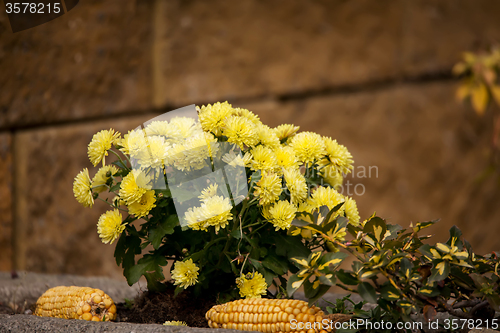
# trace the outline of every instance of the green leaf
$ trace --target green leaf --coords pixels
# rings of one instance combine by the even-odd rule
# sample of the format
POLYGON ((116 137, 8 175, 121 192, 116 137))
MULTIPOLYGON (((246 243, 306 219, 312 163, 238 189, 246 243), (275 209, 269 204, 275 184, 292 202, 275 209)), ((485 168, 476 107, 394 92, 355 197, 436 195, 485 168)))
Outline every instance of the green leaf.
POLYGON ((271 255, 267 255, 262 262, 262 265, 266 268, 271 270, 278 275, 282 275, 286 273, 288 270, 288 268, 286 264, 285 265, 277 258, 271 255))
POLYGON ((436 287, 434 287, 426 285, 426 286, 421 287, 418 291, 420 293, 428 297, 434 297, 439 295, 440 293, 439 289, 436 287))
POLYGON ((121 160, 118 160, 114 161, 111 163, 117 166, 122 169, 128 169, 128 168, 121 160))
POLYGON ((304 245, 300 236, 293 236, 283 235, 276 233, 273 239, 275 244, 276 254, 282 256, 287 256, 288 258, 295 257, 306 257, 310 254, 310 250, 304 245))
POLYGON ((147 254, 137 262, 138 263, 130 268, 126 277, 129 285, 132 285, 138 281, 142 275, 144 275, 148 272, 155 272, 157 273, 156 277, 161 277, 161 279, 164 279, 161 266, 167 266, 167 261, 164 256, 156 254, 154 255, 147 254))
POLYGON ((386 237, 386 240, 391 240, 396 238, 397 237, 397 233, 403 229, 400 225, 395 225, 387 224, 387 230, 388 230, 390 234, 386 237))
POLYGON ((308 305, 311 306, 320 298, 330 289, 330 286, 326 285, 320 285, 316 294, 314 297, 309 298, 308 305))
POLYGON ((319 269, 322 270, 329 267, 331 265, 338 266, 344 259, 348 257, 348 254, 341 252, 335 252, 337 253, 330 252, 326 252, 321 258, 319 262, 319 269))
POLYGON ((311 282, 307 279, 308 280, 305 280, 303 284, 304 288, 304 294, 307 299, 313 298, 317 293, 319 290, 319 285, 317 288, 313 288, 314 284, 315 283, 311 282))
POLYGON ((384 220, 378 217, 373 217, 366 223, 363 229, 364 233, 370 233, 374 235, 376 240, 379 242, 383 239, 387 230, 386 224, 384 220))
POLYGON ((389 283, 382 287, 380 293, 381 297, 388 301, 393 301, 398 300, 401 298, 400 293, 394 286, 389 283))
POLYGON ((413 265, 408 258, 402 258, 400 262, 400 268, 399 272, 407 279, 410 279, 411 274, 413 267, 413 265))
POLYGON ((148 239, 153 246, 156 251, 161 244, 164 237, 168 234, 173 234, 175 226, 178 225, 178 219, 176 215, 171 215, 166 219, 155 226, 149 229, 149 235, 148 239))
POLYGON ((295 292, 295 291, 301 287, 305 279, 306 278, 300 278, 295 274, 294 274, 290 276, 287 282, 287 293, 288 297, 292 297, 292 296, 295 292))
POLYGON ((358 289, 357 287, 358 292, 363 299, 369 303, 376 304, 377 304, 377 298, 375 288, 370 284, 366 282, 363 282, 359 284, 358 289))
POLYGON ((348 285, 356 285, 360 282, 359 281, 356 276, 349 272, 343 271, 345 270, 340 269, 335 273, 337 277, 343 284, 348 285))
POLYGON ((120 189, 121 182, 119 182, 113 186, 109 189, 109 192, 114 192, 120 189))
POLYGON ((432 247, 430 245, 426 244, 424 245, 422 245, 418 250, 421 254, 427 257, 431 260, 435 257, 434 256, 431 252, 430 250, 432 247))
POLYGON ((431 276, 429 277, 429 281, 441 281, 443 280, 449 275, 450 271, 450 265, 448 261, 445 261, 437 260, 433 262, 434 264, 432 268, 431 269, 431 276))
POLYGON ((333 214, 337 212, 344 204, 344 202, 342 202, 338 204, 331 209, 326 216, 323 222, 323 224, 327 224, 330 223, 331 218, 333 214))
POLYGON ((126 233, 122 233, 117 242, 114 253, 114 256, 116 260, 116 264, 119 265, 121 264, 125 255, 127 247, 126 238, 126 233))

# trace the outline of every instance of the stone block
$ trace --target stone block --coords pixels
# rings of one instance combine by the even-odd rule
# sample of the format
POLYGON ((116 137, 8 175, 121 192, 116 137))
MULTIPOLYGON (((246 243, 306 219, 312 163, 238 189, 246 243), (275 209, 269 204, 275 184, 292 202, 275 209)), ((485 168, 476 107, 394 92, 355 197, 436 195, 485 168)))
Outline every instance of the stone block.
POLYGON ((463 1, 446 0, 442 1, 418 0, 416 1, 407 1, 405 10, 403 14, 404 22, 401 44, 402 71, 404 75, 412 77, 440 73, 450 73, 452 66, 460 60, 463 51, 475 51, 486 48, 498 42, 500 38, 500 20, 498 19, 500 10, 500 3, 496 1, 485 0, 463 1))
POLYGON ((154 116, 149 115, 124 118, 86 124, 61 126, 44 129, 27 130, 16 133, 16 147, 23 147, 16 159, 16 207, 18 218, 16 222, 24 225, 25 231, 23 246, 26 262, 24 270, 46 273, 63 273, 83 275, 99 275, 119 278, 123 276, 121 269, 117 267, 113 256, 115 244, 103 244, 98 236, 96 226, 99 216, 110 208, 106 204, 98 200, 92 209, 82 207, 74 198, 72 188, 74 177, 84 168, 88 168, 91 178, 99 168, 92 166, 87 156, 87 146, 96 132, 110 127, 125 133, 154 116))
POLYGON ((353 85, 371 81, 379 81, 394 77, 398 72, 398 53, 402 27, 401 13, 404 7, 402 1, 298 1, 257 1, 247 0, 235 2, 219 1, 158 1, 155 16, 155 26, 161 30, 155 33, 155 72, 162 75, 158 78, 154 99, 160 105, 166 104, 183 105, 195 102, 201 103, 243 97, 252 97, 320 90, 334 86, 353 85))
POLYGON ((0 128, 21 127, 86 118, 93 118, 146 109, 150 107, 151 74, 150 49, 151 24, 149 24, 152 13, 151 1, 116 0, 106 1, 80 1, 77 7, 61 17, 39 26, 13 34, 10 29, 6 13, 0 11, 0 62, 2 66, 0 73, 0 85, 2 89, 0 96, 0 128))
POLYGON ((355 171, 344 182, 344 194, 350 194, 357 200, 362 219, 369 217, 375 211, 391 223, 408 226, 410 222, 425 221, 441 218, 440 222, 428 231, 436 235, 435 241, 447 241, 449 227, 457 225, 479 254, 498 249, 498 240, 500 212, 496 207, 500 197, 499 188, 493 177, 478 183, 477 178, 486 168, 489 162, 485 151, 489 146, 492 125, 490 117, 478 118, 469 107, 465 107, 454 100, 455 83, 442 82, 425 84, 402 84, 388 88, 356 93, 307 98, 285 102, 239 103, 235 106, 244 107, 256 112, 264 123, 275 126, 285 122, 301 126, 301 130, 313 131, 336 139, 350 150, 355 159, 355 171))
POLYGON ((12 269, 12 231, 13 225, 12 202, 12 197, 13 181, 12 174, 13 170, 12 161, 12 137, 10 133, 0 133, 0 213, 0 267, 0 271, 12 269))

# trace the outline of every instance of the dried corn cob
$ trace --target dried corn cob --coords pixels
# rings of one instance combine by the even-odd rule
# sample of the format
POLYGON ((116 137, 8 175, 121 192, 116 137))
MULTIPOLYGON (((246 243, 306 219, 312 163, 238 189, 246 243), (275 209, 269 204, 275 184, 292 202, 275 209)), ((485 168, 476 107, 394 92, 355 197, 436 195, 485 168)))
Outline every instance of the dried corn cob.
POLYGON ((110 321, 116 319, 116 307, 112 299, 101 290, 88 287, 81 287, 73 286, 69 287, 59 286, 47 290, 37 301, 36 306, 35 315, 45 317, 53 317, 69 319, 81 319, 89 321, 110 321))
POLYGON ((302 331, 311 333, 314 332, 331 332, 333 328, 326 325, 322 325, 324 319, 336 319, 332 322, 349 320, 350 316, 342 315, 342 317, 334 318, 329 316, 325 317, 323 311, 315 306, 309 307, 306 301, 294 300, 284 300, 252 298, 234 301, 212 307, 206 314, 208 325, 212 328, 222 328, 235 329, 249 331, 257 331, 270 333, 275 332, 283 332, 302 331), (311 329, 304 329, 306 326, 311 329), (305 325, 308 321, 310 325, 305 325))

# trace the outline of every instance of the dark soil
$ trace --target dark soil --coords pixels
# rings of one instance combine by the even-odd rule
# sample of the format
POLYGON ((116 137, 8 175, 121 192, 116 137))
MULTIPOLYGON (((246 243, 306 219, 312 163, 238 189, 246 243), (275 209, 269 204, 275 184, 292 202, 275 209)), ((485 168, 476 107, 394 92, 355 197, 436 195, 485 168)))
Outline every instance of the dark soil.
POLYGON ((174 291, 171 289, 161 293, 147 292, 137 298, 131 307, 124 303, 117 304, 118 320, 123 322, 142 323, 153 323, 162 324, 166 321, 185 321, 189 327, 209 327, 204 315, 215 303, 214 299, 195 298, 189 291, 184 291, 174 297, 174 291))

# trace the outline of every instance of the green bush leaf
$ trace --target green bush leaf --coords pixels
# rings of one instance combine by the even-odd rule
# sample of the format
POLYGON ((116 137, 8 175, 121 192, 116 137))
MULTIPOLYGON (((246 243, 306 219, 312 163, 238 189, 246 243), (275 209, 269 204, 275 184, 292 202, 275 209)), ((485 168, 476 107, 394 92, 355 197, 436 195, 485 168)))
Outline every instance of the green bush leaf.
POLYGON ((295 274, 294 274, 290 276, 287 282, 287 293, 288 297, 292 297, 292 296, 296 291, 298 289, 302 286, 303 283, 306 278, 300 278, 295 274))
POLYGON ((337 277, 343 284, 348 285, 356 285, 360 282, 359 281, 355 275, 350 272, 347 272, 341 269, 335 273, 337 277))
POLYGON ((441 281, 443 280, 449 275, 450 271, 450 265, 448 261, 436 260, 435 262, 434 260, 434 265, 431 269, 431 276, 429 277, 429 281, 441 281))
POLYGON ((377 297, 375 289, 372 285, 366 282, 361 282, 363 283, 360 283, 357 289, 360 295, 366 302, 374 304, 377 304, 377 297))
POLYGON ((176 215, 171 215, 166 219, 155 226, 149 229, 149 235, 148 239, 153 246, 156 251, 161 244, 164 237, 169 234, 173 234, 175 226, 178 224, 178 219, 176 215))
POLYGON ((376 240, 379 242, 383 239, 387 230, 387 228, 386 224, 384 220, 376 216, 372 218, 364 225, 363 231, 366 233, 370 233, 374 235, 376 240))

